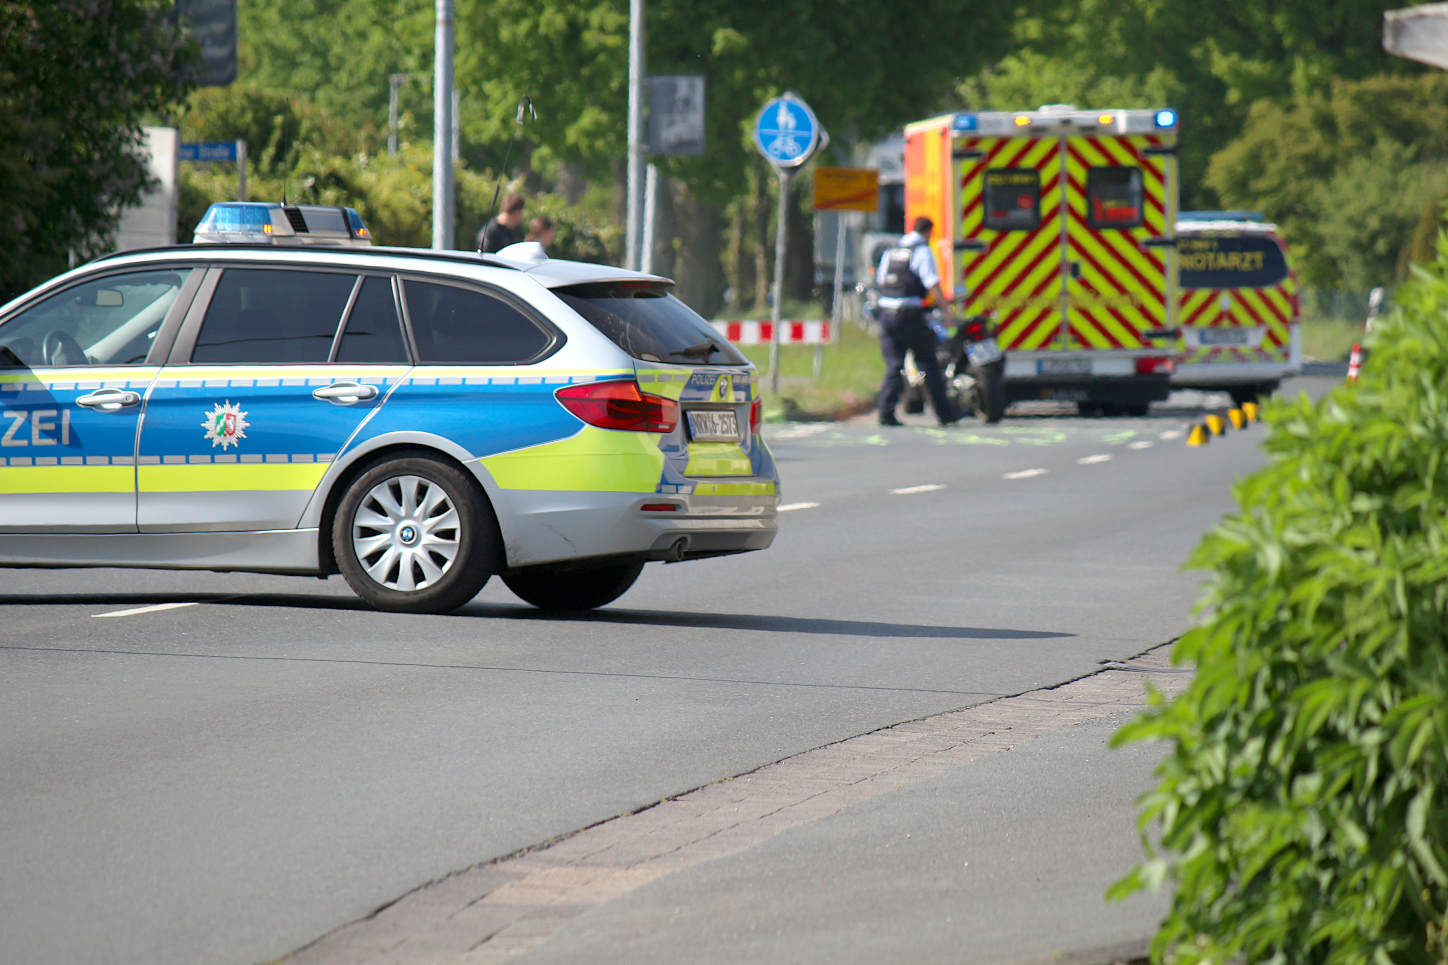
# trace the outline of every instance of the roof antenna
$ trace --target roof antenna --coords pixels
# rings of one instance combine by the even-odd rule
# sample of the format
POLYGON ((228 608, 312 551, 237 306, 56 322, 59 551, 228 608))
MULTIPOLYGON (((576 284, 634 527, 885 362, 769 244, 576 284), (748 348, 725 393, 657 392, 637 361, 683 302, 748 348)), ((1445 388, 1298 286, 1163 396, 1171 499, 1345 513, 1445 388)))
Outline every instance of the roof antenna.
MULTIPOLYGON (((496 217, 498 201, 502 183, 507 171, 507 163, 511 155, 512 150, 519 138, 516 130, 514 136, 507 147, 497 183, 490 207, 489 221, 496 217)), ((537 116, 530 97, 525 96, 520 99, 517 107, 515 119, 515 126, 520 127, 524 124, 525 116, 536 122, 537 116)), ((480 243, 478 253, 483 254, 480 243)))

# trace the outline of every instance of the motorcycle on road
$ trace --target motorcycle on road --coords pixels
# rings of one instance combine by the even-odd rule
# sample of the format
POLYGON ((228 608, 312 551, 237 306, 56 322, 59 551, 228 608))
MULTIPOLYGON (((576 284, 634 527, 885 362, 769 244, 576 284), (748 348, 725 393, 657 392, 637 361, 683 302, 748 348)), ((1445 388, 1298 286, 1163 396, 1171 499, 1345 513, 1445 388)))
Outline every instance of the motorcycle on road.
MULTIPOLYGON (((1001 421, 1005 410, 1004 379, 1005 354, 999 346, 992 321, 987 315, 970 316, 959 320, 953 333, 947 332, 936 309, 932 314, 931 326, 940 338, 937 353, 951 400, 960 416, 974 414, 989 425, 1001 421)), ((907 413, 918 413, 924 410, 927 394, 923 375, 912 356, 907 356, 904 372, 906 380, 904 408, 907 413)))

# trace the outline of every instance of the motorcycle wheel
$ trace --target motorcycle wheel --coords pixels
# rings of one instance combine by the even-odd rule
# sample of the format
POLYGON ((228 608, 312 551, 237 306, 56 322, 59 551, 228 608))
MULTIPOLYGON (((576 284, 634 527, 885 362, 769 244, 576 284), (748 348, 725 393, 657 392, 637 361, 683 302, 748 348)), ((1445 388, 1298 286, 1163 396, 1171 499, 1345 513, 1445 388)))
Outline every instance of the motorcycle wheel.
POLYGON ((1003 378, 1003 365, 994 362, 982 368, 972 368, 975 379, 976 408, 981 420, 988 424, 994 424, 1004 419, 1005 401, 1003 378))

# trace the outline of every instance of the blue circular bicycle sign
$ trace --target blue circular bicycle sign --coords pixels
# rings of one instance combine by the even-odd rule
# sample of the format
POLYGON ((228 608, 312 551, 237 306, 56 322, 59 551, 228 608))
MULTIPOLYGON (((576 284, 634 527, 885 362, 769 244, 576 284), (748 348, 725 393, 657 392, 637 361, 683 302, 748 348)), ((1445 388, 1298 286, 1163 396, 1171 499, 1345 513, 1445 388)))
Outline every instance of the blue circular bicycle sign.
POLYGON ((778 167, 795 167, 810 159, 818 146, 820 138, 820 126, 808 105, 796 95, 786 94, 768 101, 755 123, 754 136, 756 147, 767 160, 778 167))

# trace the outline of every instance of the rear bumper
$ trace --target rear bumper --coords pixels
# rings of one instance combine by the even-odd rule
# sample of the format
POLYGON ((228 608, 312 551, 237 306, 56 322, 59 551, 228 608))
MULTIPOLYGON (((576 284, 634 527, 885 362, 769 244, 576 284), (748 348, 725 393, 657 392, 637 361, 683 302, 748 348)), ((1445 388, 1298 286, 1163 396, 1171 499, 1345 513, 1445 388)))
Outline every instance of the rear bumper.
POLYGON ((1265 383, 1276 383, 1300 371, 1300 366, 1295 367, 1283 362, 1213 362, 1192 364, 1178 364, 1171 380, 1174 388, 1212 388, 1265 383))
POLYGON ((777 531, 778 486, 771 478, 747 477, 719 481, 728 492, 705 494, 651 494, 591 492, 509 491, 498 513, 503 532, 507 565, 514 567, 595 557, 632 556, 650 560, 681 560, 763 549, 772 544, 777 531))

